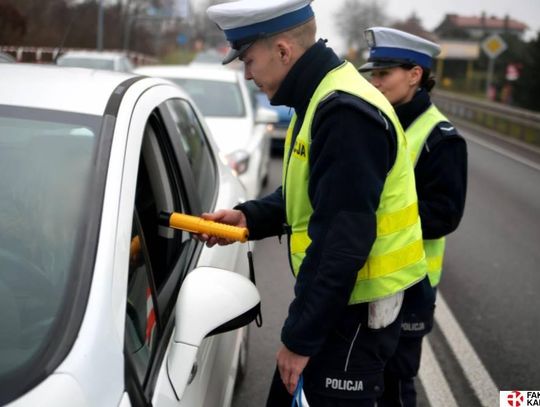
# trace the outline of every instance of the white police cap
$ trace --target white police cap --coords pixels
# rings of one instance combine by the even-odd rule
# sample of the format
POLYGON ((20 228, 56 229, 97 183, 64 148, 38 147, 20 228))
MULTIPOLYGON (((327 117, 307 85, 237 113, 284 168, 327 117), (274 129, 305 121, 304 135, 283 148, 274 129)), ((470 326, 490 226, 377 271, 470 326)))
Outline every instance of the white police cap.
POLYGON ((408 64, 418 65, 424 68, 431 69, 433 60, 440 52, 440 46, 432 42, 418 36, 402 31, 395 29, 383 27, 373 27, 365 30, 364 34, 370 50, 368 62, 359 68, 360 73, 376 69, 388 68, 408 64))
POLYGON ((208 17, 217 24, 224 33, 231 46, 231 50, 225 58, 222 63, 227 64, 245 52, 256 40, 274 35, 291 29, 305 23, 315 16, 310 5, 312 0, 240 0, 220 4, 209 7, 207 11, 208 17))

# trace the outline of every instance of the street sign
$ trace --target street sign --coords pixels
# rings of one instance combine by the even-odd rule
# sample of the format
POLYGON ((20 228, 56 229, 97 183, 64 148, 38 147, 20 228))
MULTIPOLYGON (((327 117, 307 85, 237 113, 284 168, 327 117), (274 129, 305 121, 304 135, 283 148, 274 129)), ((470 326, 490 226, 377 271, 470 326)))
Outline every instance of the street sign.
POLYGON ((507 45, 503 39, 497 34, 492 34, 482 41, 481 46, 483 50, 489 58, 493 59, 499 56, 503 52, 507 49, 507 45))
POLYGON ((486 95, 489 99, 490 91, 491 87, 493 86, 492 82, 495 60, 499 55, 507 49, 507 45, 503 39, 497 34, 492 34, 486 38, 482 41, 481 46, 483 50, 489 58, 488 69, 486 81, 486 95))
POLYGON ((512 64, 512 63, 507 65, 506 70, 506 74, 505 76, 507 81, 514 81, 518 79, 520 75, 519 68, 518 64, 512 64))
POLYGON ((188 38, 186 34, 180 33, 176 38, 176 40, 179 45, 183 45, 187 44, 188 40, 188 38))

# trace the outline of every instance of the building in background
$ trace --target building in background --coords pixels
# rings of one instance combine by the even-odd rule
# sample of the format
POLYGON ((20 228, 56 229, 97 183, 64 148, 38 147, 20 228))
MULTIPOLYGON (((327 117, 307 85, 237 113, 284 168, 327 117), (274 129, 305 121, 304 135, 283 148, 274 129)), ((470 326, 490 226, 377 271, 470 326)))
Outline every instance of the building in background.
POLYGON ((501 35, 506 38, 513 37, 518 41, 522 41, 525 33, 529 27, 524 23, 514 19, 507 15, 502 19, 495 16, 487 16, 485 12, 478 16, 464 16, 456 14, 446 14, 440 24, 434 29, 434 33, 438 38, 438 42, 441 46, 441 53, 438 59, 435 72, 437 77, 443 88, 474 94, 482 94, 486 79, 486 57, 481 53, 480 44, 487 37, 493 35, 501 35))

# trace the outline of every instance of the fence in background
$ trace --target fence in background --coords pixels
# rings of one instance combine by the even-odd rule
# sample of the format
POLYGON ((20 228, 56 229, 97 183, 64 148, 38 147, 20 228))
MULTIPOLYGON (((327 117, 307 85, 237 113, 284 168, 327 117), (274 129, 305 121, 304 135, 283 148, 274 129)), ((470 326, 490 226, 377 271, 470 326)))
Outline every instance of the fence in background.
POLYGON ((436 90, 433 94, 432 98, 435 104, 446 114, 454 118, 480 126, 488 130, 493 130, 500 134, 520 140, 540 147, 540 113, 513 107, 498 103, 485 101, 462 95, 450 92, 436 90))
MULTIPOLYGON (((10 54, 19 62, 36 63, 53 63, 58 56, 69 51, 91 51, 87 49, 73 48, 67 48, 37 47, 2 46, 0 46, 0 51, 10 54)), ((107 50, 107 52, 117 52, 126 54, 136 66, 143 65, 155 64, 158 62, 156 58, 141 53, 133 52, 125 52, 121 50, 107 50)))

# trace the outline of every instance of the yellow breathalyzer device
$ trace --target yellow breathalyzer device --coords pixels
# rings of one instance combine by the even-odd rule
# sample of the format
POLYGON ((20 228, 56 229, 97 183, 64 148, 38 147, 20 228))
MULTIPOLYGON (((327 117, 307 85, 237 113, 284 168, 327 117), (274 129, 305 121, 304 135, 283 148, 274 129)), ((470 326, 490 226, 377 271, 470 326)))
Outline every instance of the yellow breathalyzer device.
POLYGON ((246 242, 248 238, 248 229, 217 222, 206 220, 200 217, 175 212, 169 213, 165 212, 161 212, 160 217, 160 224, 176 229, 180 229, 191 233, 204 234, 236 241, 246 242))

